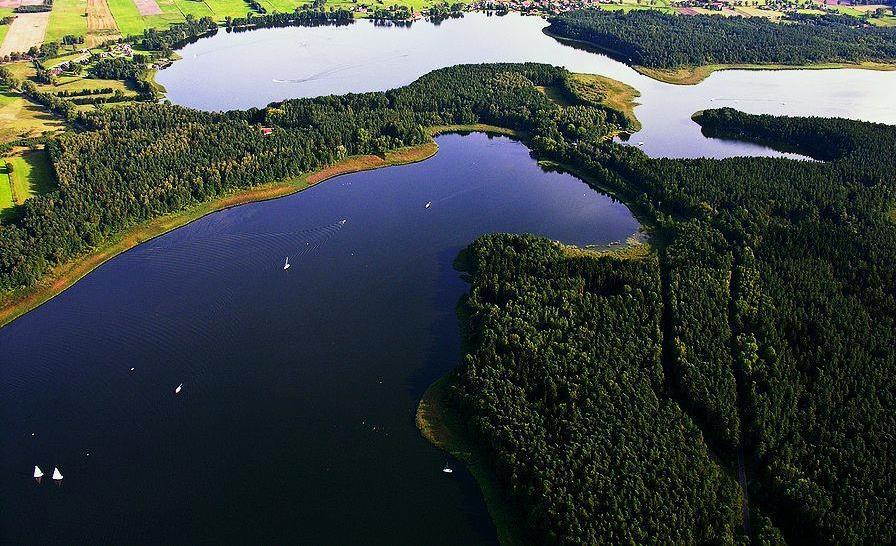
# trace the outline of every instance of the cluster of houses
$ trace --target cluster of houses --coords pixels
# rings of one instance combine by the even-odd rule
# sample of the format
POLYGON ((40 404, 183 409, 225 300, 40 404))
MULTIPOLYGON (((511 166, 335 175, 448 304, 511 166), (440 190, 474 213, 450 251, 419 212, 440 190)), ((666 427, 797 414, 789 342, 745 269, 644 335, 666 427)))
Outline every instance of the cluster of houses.
POLYGON ((513 11, 526 14, 549 15, 555 15, 563 12, 593 7, 602 4, 614 3, 609 0, 505 0, 501 1, 489 0, 481 0, 470 5, 473 10, 502 11, 513 11))

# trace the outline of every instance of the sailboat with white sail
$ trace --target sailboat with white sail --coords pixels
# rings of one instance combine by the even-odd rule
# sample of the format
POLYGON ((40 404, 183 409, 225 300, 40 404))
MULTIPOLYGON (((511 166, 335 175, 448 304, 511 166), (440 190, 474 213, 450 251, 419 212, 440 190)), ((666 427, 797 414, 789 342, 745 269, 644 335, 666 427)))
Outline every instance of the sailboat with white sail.
POLYGON ((33 476, 37 483, 41 483, 42 478, 44 475, 43 471, 37 466, 35 464, 34 469, 33 476))

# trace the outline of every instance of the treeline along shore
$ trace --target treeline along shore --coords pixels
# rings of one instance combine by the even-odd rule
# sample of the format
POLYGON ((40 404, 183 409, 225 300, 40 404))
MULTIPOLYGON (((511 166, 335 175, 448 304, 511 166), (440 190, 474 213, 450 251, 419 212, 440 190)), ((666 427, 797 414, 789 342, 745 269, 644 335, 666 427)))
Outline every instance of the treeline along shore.
POLYGON ((589 136, 532 139, 536 152, 579 167, 615 189, 652 225, 652 252, 631 255, 571 249, 533 236, 486 235, 466 250, 462 261, 472 284, 462 305, 466 351, 443 403, 459 414, 492 459, 491 467, 515 500, 535 544, 750 542, 760 544, 888 543, 896 538, 894 476, 896 336, 896 162, 890 150, 896 142, 896 127, 838 119, 753 116, 723 108, 695 115, 708 136, 746 140, 806 154, 819 163, 778 158, 651 159, 634 149, 589 136), (745 475, 746 491, 734 486, 745 475))
POLYGON ((760 17, 725 17, 713 15, 676 16, 651 10, 638 10, 629 12, 594 10, 567 11, 552 18, 545 32, 549 35, 590 45, 625 63, 635 66, 648 76, 674 83, 696 83, 714 69, 727 68, 774 68, 854 66, 881 69, 896 69, 896 27, 875 27, 846 15, 812 15, 790 14, 780 23, 760 17))

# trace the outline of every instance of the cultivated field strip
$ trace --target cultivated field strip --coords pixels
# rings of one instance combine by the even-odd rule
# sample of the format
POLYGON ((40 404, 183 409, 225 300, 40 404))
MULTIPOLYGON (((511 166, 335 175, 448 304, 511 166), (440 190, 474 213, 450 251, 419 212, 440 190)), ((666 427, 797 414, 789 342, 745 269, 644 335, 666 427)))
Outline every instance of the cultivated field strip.
POLYGON ((36 46, 42 43, 50 17, 50 12, 38 12, 36 13, 25 13, 17 14, 15 19, 11 25, 0 48, 0 56, 4 56, 16 52, 25 52, 33 46, 36 46))
POLYGON ((106 41, 113 40, 121 37, 120 31, 106 0, 87 0, 87 47, 94 47, 106 41))

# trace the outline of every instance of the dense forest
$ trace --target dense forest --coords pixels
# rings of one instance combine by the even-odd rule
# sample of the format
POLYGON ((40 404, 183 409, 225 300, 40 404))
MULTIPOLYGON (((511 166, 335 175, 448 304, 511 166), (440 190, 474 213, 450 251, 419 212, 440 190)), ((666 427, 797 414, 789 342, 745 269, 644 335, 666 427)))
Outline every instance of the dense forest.
POLYGON ((896 127, 854 121, 750 116, 726 109, 703 112, 694 118, 713 136, 751 140, 804 153, 822 161, 755 158, 678 160, 649 158, 638 149, 613 143, 607 136, 626 123, 624 116, 579 96, 566 70, 538 64, 457 66, 432 72, 408 86, 390 91, 285 101, 260 109, 213 113, 154 103, 84 113, 65 107, 62 97, 41 97, 62 110, 79 129, 52 139, 47 146, 59 189, 27 200, 14 218, 0 225, 0 290, 7 293, 36 284, 53 267, 95 248, 130 226, 235 190, 311 172, 350 155, 376 153, 429 141, 428 126, 485 123, 517 129, 536 155, 574 168, 627 201, 653 230, 655 252, 638 259, 570 255, 558 246, 532 237, 493 236, 474 243, 468 256, 472 280, 469 302, 470 340, 454 395, 536 533, 545 543, 779 541, 822 543, 892 543, 896 538, 896 410, 896 235, 893 211, 896 206, 896 127), (735 453, 743 453, 750 478, 751 532, 743 538, 736 473, 735 453), (561 107, 542 89, 551 88, 568 98, 561 107))
MULTIPOLYGON (((775 524, 755 516, 751 539, 759 544, 778 537, 775 525, 794 543, 891 543, 896 537, 896 496, 894 492, 896 419, 896 236, 892 210, 896 209, 896 127, 844 120, 751 116, 728 109, 703 112, 696 118, 710 136, 746 139, 800 152, 825 162, 764 158, 676 160, 648 158, 638 151, 595 138, 542 140, 534 137, 532 145, 540 153, 567 164, 586 165, 653 218, 661 283, 664 391, 684 408, 734 473, 739 448, 751 473, 751 497, 775 524)), ((527 273, 532 259, 512 237, 475 243, 471 293, 470 342, 455 395, 476 429, 496 454, 498 469, 518 491, 533 481, 560 486, 564 477, 505 469, 503 459, 515 460, 522 468, 541 469, 540 461, 559 449, 582 450, 582 439, 543 441, 540 425, 559 431, 582 415, 568 396, 556 404, 570 422, 548 421, 542 405, 553 406, 533 384, 567 374, 560 340, 575 339, 590 351, 575 355, 588 373, 628 370, 603 351, 606 336, 626 336, 626 328, 593 309, 578 324, 578 307, 593 302, 587 275, 549 260, 527 273), (527 401, 511 420, 501 402, 521 395, 527 401), (548 363, 541 358, 544 350, 553 355, 548 363), (509 428, 528 423, 526 431, 509 428)), ((549 543, 593 543, 590 532, 562 535, 570 525, 544 523, 533 517, 549 543)), ((553 499, 521 497, 523 505, 554 513, 553 499)), ((599 493, 584 491, 576 499, 577 506, 593 506, 599 493)), ((530 250, 537 258, 549 250, 545 243, 530 250)), ((615 306, 617 320, 634 305, 615 306)))
POLYGON ((466 303, 469 320, 466 363, 461 369, 455 393, 475 429, 492 450, 498 474, 505 477, 533 527, 537 544, 687 544, 732 542, 740 519, 740 494, 736 484, 711 458, 699 428, 664 391, 664 376, 660 359, 662 298, 657 257, 625 260, 609 257, 567 256, 559 245, 531 236, 496 235, 479 238, 466 254, 473 285, 466 303))
POLYGON ((823 16, 792 14, 781 24, 762 17, 723 17, 711 15, 675 16, 652 10, 634 10, 629 12, 596 10, 578 10, 564 13, 552 18, 547 31, 552 35, 587 42, 631 64, 654 68, 746 63, 769 64, 773 63, 799 65, 827 62, 896 61, 896 28, 878 28, 863 23, 855 18, 843 15, 827 15, 823 16))

